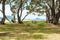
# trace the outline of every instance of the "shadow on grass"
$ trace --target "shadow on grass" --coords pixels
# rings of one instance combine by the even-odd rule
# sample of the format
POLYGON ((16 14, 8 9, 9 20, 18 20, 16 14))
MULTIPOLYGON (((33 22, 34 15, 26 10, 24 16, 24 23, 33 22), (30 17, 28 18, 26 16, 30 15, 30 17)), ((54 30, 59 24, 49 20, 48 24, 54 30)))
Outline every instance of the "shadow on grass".
POLYGON ((14 24, 6 23, 6 25, 0 25, 0 31, 9 31, 21 33, 22 32, 24 32, 35 33, 33 32, 37 33, 35 32, 46 33, 60 33, 60 28, 48 28, 46 27, 47 23, 46 25, 45 21, 24 21, 24 24, 17 24, 19 23, 14 24))

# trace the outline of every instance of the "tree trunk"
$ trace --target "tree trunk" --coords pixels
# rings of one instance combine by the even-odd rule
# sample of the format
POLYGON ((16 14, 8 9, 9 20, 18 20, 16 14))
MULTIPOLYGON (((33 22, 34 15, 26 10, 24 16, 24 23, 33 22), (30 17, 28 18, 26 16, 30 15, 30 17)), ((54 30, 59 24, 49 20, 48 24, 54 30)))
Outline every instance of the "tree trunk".
MULTIPOLYGON (((52 23, 55 24, 55 25, 58 24, 59 21, 59 17, 60 17, 60 12, 57 13, 57 14, 55 14, 55 5, 54 5, 54 0, 52 0, 52 8, 51 9, 52 20, 51 21, 52 23)), ((60 1, 59 1, 59 8, 60 8, 60 1)), ((59 11, 60 11, 60 10, 59 11)))
POLYGON ((22 11, 22 3, 23 5, 22 0, 20 2, 20 3, 17 14, 18 22, 18 23, 22 24, 20 23, 24 23, 21 21, 22 11), (21 9, 21 14, 19 16, 20 7, 21 9))
POLYGON ((17 13, 18 23, 20 23, 20 19, 19 15, 20 5, 19 6, 17 13))
POLYGON ((14 14, 14 24, 16 21, 15 15, 14 14))
POLYGON ((10 20, 14 23, 16 23, 15 15, 14 15, 12 20, 10 20))
POLYGON ((55 24, 56 22, 55 11, 55 9, 54 0, 52 0, 52 4, 51 13, 51 23, 55 24))
POLYGON ((20 23, 22 24, 23 23, 21 19, 22 15, 22 0, 21 1, 21 7, 20 18, 20 23))
POLYGON ((46 12, 46 22, 49 23, 50 23, 50 11, 48 9, 46 12))
POLYGON ((60 14, 60 9, 59 11, 56 15, 56 22, 58 25, 60 14))
MULTIPOLYGON (((59 8, 58 12, 55 16, 55 24, 58 24, 60 15, 60 10, 59 8)), ((59 1, 59 7, 60 9, 60 0, 59 1)))
POLYGON ((3 17, 1 23, 1 24, 5 24, 5 17, 6 19, 5 10, 5 1, 7 0, 2 0, 2 9, 3 17))

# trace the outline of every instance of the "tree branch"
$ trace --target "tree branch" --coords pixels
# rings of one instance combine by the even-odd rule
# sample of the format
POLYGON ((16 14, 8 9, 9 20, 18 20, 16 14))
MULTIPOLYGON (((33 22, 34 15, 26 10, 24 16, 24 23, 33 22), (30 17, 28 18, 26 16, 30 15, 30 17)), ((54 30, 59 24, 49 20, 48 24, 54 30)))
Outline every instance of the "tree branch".
MULTIPOLYGON (((28 14, 26 14, 22 20, 23 21, 30 13, 28 14)), ((35 8, 37 7, 35 7, 33 8, 32 8, 29 12, 33 10, 35 8)))
POLYGON ((2 12, 1 8, 0 11, 2 12))

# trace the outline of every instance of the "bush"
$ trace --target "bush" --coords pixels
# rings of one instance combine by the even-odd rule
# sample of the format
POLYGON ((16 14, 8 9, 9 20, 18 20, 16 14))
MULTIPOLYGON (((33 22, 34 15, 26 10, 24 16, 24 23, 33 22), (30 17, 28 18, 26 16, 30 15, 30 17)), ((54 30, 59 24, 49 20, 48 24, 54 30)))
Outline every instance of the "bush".
POLYGON ((44 23, 40 23, 39 25, 38 23, 38 26, 43 27, 46 25, 44 23))
POLYGON ((33 35, 32 38, 37 39, 43 39, 43 35, 33 35))
POLYGON ((38 22, 36 21, 32 21, 33 24, 36 24, 38 22))
POLYGON ((44 23, 39 23, 38 25, 37 23, 38 29, 41 29, 45 27, 47 25, 44 23))

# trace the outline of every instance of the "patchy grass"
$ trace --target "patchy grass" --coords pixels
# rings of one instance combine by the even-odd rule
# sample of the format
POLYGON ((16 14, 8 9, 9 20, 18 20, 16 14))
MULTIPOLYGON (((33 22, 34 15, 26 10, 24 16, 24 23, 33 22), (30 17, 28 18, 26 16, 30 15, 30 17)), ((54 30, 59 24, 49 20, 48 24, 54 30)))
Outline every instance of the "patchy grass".
POLYGON ((6 31, 19 32, 31 32, 29 33, 38 32, 43 32, 48 33, 46 32, 58 33, 60 32, 60 28, 48 28, 47 25, 49 25, 44 22, 46 21, 24 21, 24 24, 17 24, 19 23, 12 24, 8 22, 7 21, 6 25, 0 25, 0 31, 6 31))
POLYGON ((34 35, 30 37, 33 37, 31 38, 38 39, 43 39, 45 37, 42 35, 34 35))
MULTIPOLYGON (((60 27, 57 28, 53 28, 52 27, 50 28, 51 25, 46 24, 45 21, 24 21, 24 24, 18 24, 18 23, 13 24, 13 23, 11 24, 12 23, 6 22, 6 24, 5 25, 0 25, 0 32, 10 32, 10 33, 14 33, 9 35, 11 37, 11 35, 13 36, 16 37, 17 40, 22 40, 23 38, 28 38, 28 39, 31 39, 32 38, 32 39, 43 39, 44 38, 44 34, 43 34, 42 35, 40 34, 40 35, 32 35, 33 33, 47 33, 48 35, 49 33, 60 33, 60 27), (22 35, 20 33, 31 33, 28 35, 27 34, 24 34, 22 35), (47 25, 48 25, 48 26, 47 25), (49 26, 49 27, 48 27, 49 26)), ((2 40, 5 40, 2 38, 2 40)))

